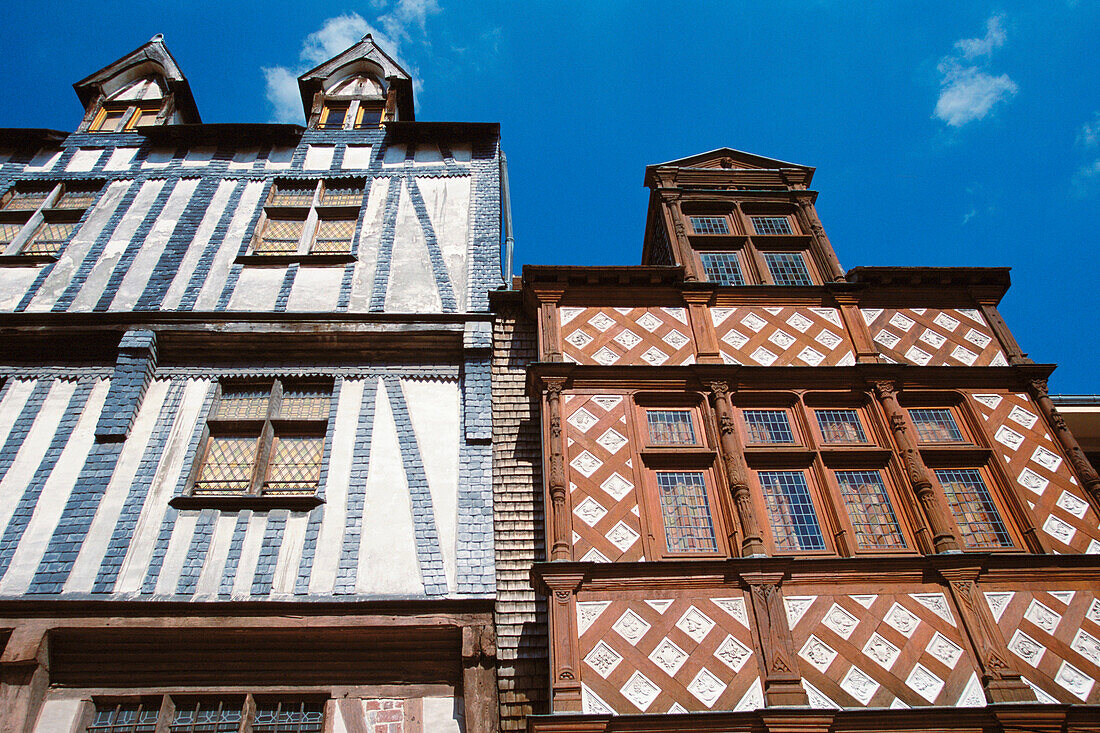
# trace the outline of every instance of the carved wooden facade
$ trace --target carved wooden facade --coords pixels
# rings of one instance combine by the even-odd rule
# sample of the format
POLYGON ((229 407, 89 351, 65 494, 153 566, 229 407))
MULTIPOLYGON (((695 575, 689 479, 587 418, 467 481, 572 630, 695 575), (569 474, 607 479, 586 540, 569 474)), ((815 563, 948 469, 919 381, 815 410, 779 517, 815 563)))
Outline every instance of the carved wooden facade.
POLYGON ((1025 357, 996 309, 1010 281, 1002 268, 840 268, 813 206, 812 169, 725 149, 646 169, 651 198, 641 267, 525 267, 522 300, 539 329, 539 360, 528 367, 528 392, 541 399, 544 434, 547 562, 535 563, 532 579, 549 597, 551 715, 531 717, 530 730, 867 730, 896 725, 908 729, 994 730, 1055 725, 1078 731, 1100 715, 1100 562, 1100 481, 1050 400, 1045 381, 1054 368, 1025 357), (933 710, 915 725, 915 709, 933 710))

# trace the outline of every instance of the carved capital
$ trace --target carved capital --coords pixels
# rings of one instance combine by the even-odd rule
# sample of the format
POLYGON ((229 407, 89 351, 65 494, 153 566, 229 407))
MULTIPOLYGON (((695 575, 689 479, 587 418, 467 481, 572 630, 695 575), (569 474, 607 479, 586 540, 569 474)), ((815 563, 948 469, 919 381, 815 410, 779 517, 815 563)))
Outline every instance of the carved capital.
POLYGON ((725 400, 729 398, 730 390, 727 382, 721 381, 711 381, 708 386, 715 398, 725 400))
POLYGON ((878 399, 890 399, 896 397, 896 386, 894 382, 887 380, 880 380, 870 383, 878 399))
POLYGON ((894 413, 889 416, 891 428, 894 432, 905 432, 907 429, 907 425, 904 416, 899 413, 894 413))
POLYGON ((1037 399, 1041 399, 1049 397, 1048 387, 1048 383, 1046 379, 1037 379, 1029 380, 1029 386, 1033 394, 1037 399))

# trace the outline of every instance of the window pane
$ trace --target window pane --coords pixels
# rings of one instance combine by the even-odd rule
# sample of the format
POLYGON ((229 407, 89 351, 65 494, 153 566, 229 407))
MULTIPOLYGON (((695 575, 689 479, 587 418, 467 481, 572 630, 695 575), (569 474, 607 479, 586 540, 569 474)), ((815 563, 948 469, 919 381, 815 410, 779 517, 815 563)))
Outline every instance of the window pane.
POLYGON ((293 254, 297 252, 299 239, 301 238, 304 222, 300 220, 267 220, 261 240, 254 251, 259 254, 293 254))
POLYGON ((270 390, 268 385, 261 386, 229 388, 224 388, 218 403, 214 418, 221 420, 250 419, 267 419, 270 390))
POLYGON ((795 443, 794 437, 789 422, 787 414, 784 410, 744 410, 743 415, 747 427, 749 442, 754 443, 795 443))
POLYGON ((75 223, 69 222, 45 222, 22 250, 22 254, 57 254, 70 237, 75 227, 75 223))
POLYGON ((656 476, 667 547, 670 552, 712 552, 718 550, 708 502, 704 477, 701 472, 657 472, 656 476))
POLYGON ((964 544, 969 547, 1012 547, 1012 542, 979 471, 975 469, 936 469, 935 473, 945 493, 957 521, 964 544))
POLYGON ((154 733, 156 726, 159 710, 159 704, 148 706, 140 702, 119 704, 109 703, 97 704, 92 721, 86 730, 90 732, 101 733, 154 733))
POLYGON ((351 241, 354 235, 356 221, 352 219, 341 220, 320 220, 316 236, 311 252, 323 253, 345 253, 351 251, 351 241))
POLYGON ((920 441, 928 443, 941 443, 964 442, 964 439, 949 409, 910 409, 909 414, 915 425, 920 441))
POLYGON ((299 385, 291 387, 285 387, 280 406, 280 416, 285 419, 295 419, 328 420, 330 392, 327 387, 319 386, 299 385))
POLYGON ((381 122, 383 111, 381 107, 365 106, 360 102, 359 120, 356 127, 360 129, 374 127, 378 127, 381 122))
POLYGON ((44 203, 50 192, 49 190, 14 190, 4 207, 5 210, 35 210, 44 203))
POLYGON ((804 474, 800 471, 760 471, 759 476, 775 545, 778 550, 823 550, 825 546, 804 474))
POLYGON ((895 548, 905 548, 905 542, 879 472, 873 471, 836 471, 835 473, 856 537, 858 547, 862 549, 895 548))
POLYGON ((765 252, 764 256, 767 266, 775 284, 787 286, 802 285, 812 285, 812 281, 808 273, 801 253, 795 252, 765 252))
POLYGON ((98 126, 94 130, 99 131, 112 132, 117 131, 120 127, 123 119, 126 114, 126 110, 108 110, 98 126))
POLYGON ((319 481, 324 439, 320 437, 278 436, 275 440, 268 466, 267 478, 264 484, 264 493, 313 493, 316 489, 319 481))
POLYGON ((255 719, 252 729, 254 733, 320 733, 323 729, 323 703, 289 702, 257 702, 255 719))
POLYGON ((336 105, 337 104, 326 105, 327 114, 324 118, 324 122, 319 125, 319 127, 330 129, 338 129, 342 127, 347 112, 348 106, 345 104, 336 105))
POLYGON ((751 217, 754 230, 756 235, 792 235, 793 233, 789 223, 786 217, 751 217))
POLYGON ((55 208, 74 209, 83 209, 92 205, 95 201, 98 191, 86 189, 74 189, 64 191, 54 205, 55 208))
POLYGON ((326 185, 323 195, 322 203, 325 205, 338 206, 361 205, 363 194, 363 185, 361 182, 351 183, 342 183, 334 182, 326 185))
POLYGON ((159 111, 158 109, 146 109, 144 110, 139 110, 133 123, 133 127, 152 125, 154 124, 158 115, 159 111))
POLYGON ((292 184, 278 184, 271 193, 269 199, 269 206, 311 206, 315 190, 315 183, 311 183, 298 185, 292 184))
POLYGON ((711 235, 718 234, 729 234, 727 223, 724 217, 710 216, 691 216, 690 220, 692 227, 694 233, 711 235))
POLYGON ((0 247, 10 244, 18 234, 22 227, 22 224, 10 223, 0 223, 0 247))
POLYGON ((172 733, 238 733, 242 719, 241 703, 223 701, 205 701, 196 703, 178 703, 173 721, 169 728, 172 733))
POLYGON ((863 443, 867 441, 856 410, 844 409, 837 410, 815 410, 824 443, 863 443))
POLYGON ((648 427, 649 443, 655 445, 692 445, 696 443, 690 410, 648 410, 646 414, 648 427))
POLYGON ((250 488, 254 462, 256 457, 258 439, 253 436, 211 436, 208 441, 207 449, 199 475, 195 483, 195 493, 226 492, 239 493, 246 492, 250 488))
POLYGON ((723 285, 734 285, 739 286, 745 284, 741 270, 737 253, 733 252, 704 252, 699 255, 708 280, 723 285))

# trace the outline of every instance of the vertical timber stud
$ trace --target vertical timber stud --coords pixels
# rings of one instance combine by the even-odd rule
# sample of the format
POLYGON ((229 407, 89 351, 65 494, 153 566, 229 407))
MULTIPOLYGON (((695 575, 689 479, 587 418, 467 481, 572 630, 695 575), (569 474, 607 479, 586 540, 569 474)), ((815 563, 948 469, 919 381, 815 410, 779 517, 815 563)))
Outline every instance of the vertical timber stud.
POLYGON ((741 553, 742 557, 762 556, 766 555, 759 525, 751 500, 743 451, 734 421, 728 386, 727 382, 713 382, 709 384, 710 394, 719 425, 720 449, 729 489, 735 505, 742 534, 741 553))
POLYGON ((462 647, 463 689, 466 729, 467 733, 495 733, 498 728, 498 719, 497 688, 495 674, 496 650, 494 634, 491 625, 471 625, 462 627, 462 647))
POLYGON ((894 382, 884 380, 873 382, 873 389, 888 418, 897 446, 902 458, 907 478, 925 514, 933 535, 933 548, 936 553, 960 552, 960 547, 948 520, 948 510, 943 499, 933 490, 930 474, 908 433, 906 420, 897 400, 894 382))
POLYGON ((16 627, 7 641, 0 659, 0 733, 28 733, 33 729, 49 686, 48 659, 48 636, 45 628, 36 623, 16 627))
POLYGON ((696 351, 696 358, 699 363, 719 364, 723 363, 717 343, 717 338, 710 313, 709 306, 714 294, 712 289, 696 291, 683 291, 683 298, 686 303, 696 351))
POLYGON ((830 280, 842 283, 845 279, 845 273, 826 234, 815 209, 812 198, 815 194, 809 191, 800 192, 796 209, 796 215, 803 230, 811 233, 814 247, 820 259, 824 261, 828 268, 827 274, 830 280))
POLYGON ((979 572, 978 568, 940 569, 940 574, 947 583, 952 599, 962 619, 964 630, 970 641, 980 668, 981 680, 987 700, 992 703, 1036 702, 1035 693, 1009 665, 1010 655, 1000 631, 976 582, 979 572))
POLYGON ((1043 379, 1034 379, 1029 382, 1029 390, 1034 398, 1064 451, 1070 459, 1070 463, 1078 479, 1096 505, 1100 507, 1100 477, 1082 451, 1077 441, 1068 428, 1063 417, 1054 404, 1049 395, 1047 381, 1043 379))
POLYGON ((855 348, 856 362, 860 364, 879 362, 879 354, 871 337, 870 332, 858 306, 858 298, 854 294, 844 293, 835 293, 834 298, 839 308, 842 320, 855 348))
POLYGON ((784 706, 809 707, 808 696, 801 684, 801 676, 793 649, 794 645, 788 624, 780 587, 783 573, 742 573, 739 578, 749 589, 756 634, 757 654, 761 669, 765 702, 767 707, 784 706))
POLYGON ((546 389, 546 407, 549 418, 549 442, 548 491, 551 504, 551 547, 550 560, 555 561, 567 561, 571 559, 570 527, 570 519, 564 457, 564 442, 562 432, 561 395, 565 380, 558 378, 544 378, 546 389))
POLYGON ((982 314, 1005 351, 1010 365, 1029 365, 1035 363, 1021 349, 993 302, 977 299, 982 314))
POLYGON ((539 327, 539 358, 544 361, 557 362, 563 362, 561 332, 561 324, 558 305, 565 289, 551 289, 537 288, 534 293, 538 301, 539 327))
POLYGON ((550 604, 551 692, 551 713, 578 712, 582 710, 581 690, 579 676, 580 670, 579 641, 577 637, 576 594, 583 580, 583 574, 555 574, 541 579, 547 586, 550 604))

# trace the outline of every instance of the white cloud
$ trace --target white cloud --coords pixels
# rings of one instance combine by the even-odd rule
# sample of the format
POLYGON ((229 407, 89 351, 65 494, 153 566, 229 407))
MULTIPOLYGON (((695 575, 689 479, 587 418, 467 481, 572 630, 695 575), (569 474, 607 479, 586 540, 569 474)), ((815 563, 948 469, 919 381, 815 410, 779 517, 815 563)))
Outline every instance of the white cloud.
POLYGON ((1096 147, 1100 142, 1100 110, 1094 114, 1092 121, 1084 123, 1079 130, 1076 141, 1078 145, 1088 148, 1096 147))
MULTIPOLYGON (((402 45, 412 43, 426 44, 426 21, 428 16, 441 12, 437 0, 397 0, 391 9, 376 18, 377 25, 373 25, 355 12, 328 18, 319 30, 309 34, 304 40, 299 55, 299 64, 293 67, 275 66, 262 68, 266 83, 266 95, 273 108, 271 120, 277 122, 303 122, 303 113, 297 81, 297 76, 346 50, 370 33, 378 45, 413 76, 415 90, 419 91, 421 86, 417 67, 404 61, 402 57, 402 45)), ((371 0, 371 5, 378 10, 386 9, 388 0, 371 0)))
POLYGON ((943 57, 937 67, 941 77, 941 91, 935 107, 934 115, 952 127, 960 127, 975 120, 984 119, 998 102, 1009 98, 1017 93, 1019 87, 1007 74, 993 75, 983 68, 994 50, 1004 45, 1006 37, 1002 24, 1002 16, 996 15, 989 18, 986 23, 987 31, 983 38, 971 38, 959 40, 955 44, 956 53, 943 57))

